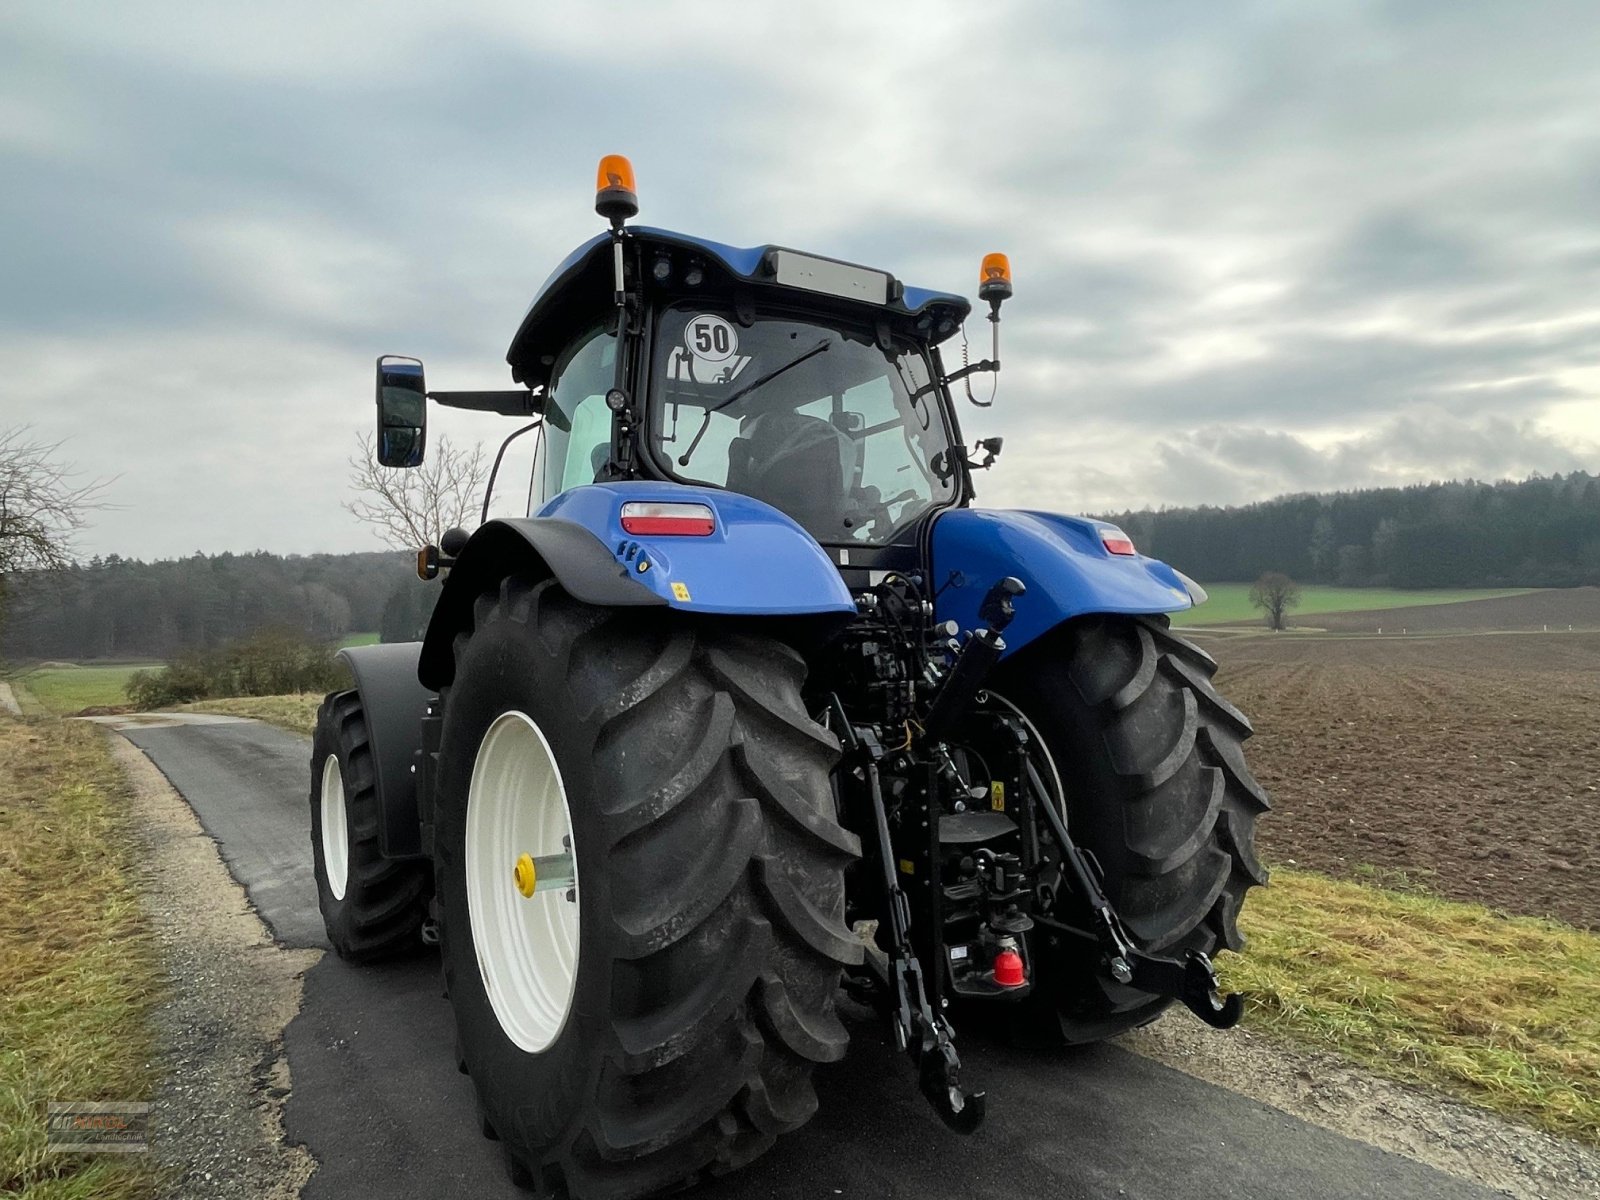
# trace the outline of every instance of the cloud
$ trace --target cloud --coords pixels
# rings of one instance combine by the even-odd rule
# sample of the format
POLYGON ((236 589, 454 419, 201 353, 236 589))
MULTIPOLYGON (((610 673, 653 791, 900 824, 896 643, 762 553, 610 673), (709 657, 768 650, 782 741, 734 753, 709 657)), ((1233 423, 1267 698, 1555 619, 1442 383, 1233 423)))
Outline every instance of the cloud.
MULTIPOLYGON (((1597 466, 1600 320, 1600 75, 1591 69, 1600 11, 1582 2, 1495 6, 1393 3, 905 6, 526 5, 285 3, 244 9, 180 3, 30 6, 9 16, 0 47, 0 353, 5 353, 4 420, 32 420, 94 475, 119 474, 120 511, 98 519, 85 545, 128 553, 357 547, 369 537, 339 509, 345 447, 370 414, 369 364, 378 352, 419 353, 438 387, 506 387, 503 351, 533 291, 555 263, 596 228, 588 189, 597 155, 622 150, 635 157, 648 221, 742 244, 777 242, 886 267, 913 284, 969 292, 983 251, 1010 253, 1019 291, 1007 310, 1000 404, 964 422, 1012 440, 984 495, 1059 509, 1255 499, 1281 489, 1597 466)), ((458 436, 497 436, 496 423, 445 414, 458 436)))
POLYGON ((1539 423, 1491 415, 1462 415, 1437 406, 1423 406, 1366 429, 1313 439, 1274 429, 1235 425, 1211 425, 1143 440, 1101 429, 1069 439, 1060 435, 1026 442, 1017 454, 1007 449, 1009 471, 984 490, 983 502, 996 506, 1039 507, 1039 492, 1065 493, 1077 512, 1199 504, 1241 504, 1283 494, 1403 485, 1437 480, 1514 478, 1600 468, 1600 439, 1578 440, 1539 423))

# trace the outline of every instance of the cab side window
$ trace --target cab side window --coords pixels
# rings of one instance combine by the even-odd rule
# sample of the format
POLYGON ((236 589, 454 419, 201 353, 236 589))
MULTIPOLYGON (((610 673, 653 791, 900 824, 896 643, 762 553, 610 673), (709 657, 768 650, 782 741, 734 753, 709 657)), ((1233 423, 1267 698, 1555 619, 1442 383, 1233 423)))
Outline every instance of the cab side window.
POLYGON ((575 340, 552 371, 541 445, 535 467, 533 492, 536 508, 571 487, 592 483, 605 461, 611 443, 612 415, 603 398, 614 382, 616 338, 601 328, 575 340))

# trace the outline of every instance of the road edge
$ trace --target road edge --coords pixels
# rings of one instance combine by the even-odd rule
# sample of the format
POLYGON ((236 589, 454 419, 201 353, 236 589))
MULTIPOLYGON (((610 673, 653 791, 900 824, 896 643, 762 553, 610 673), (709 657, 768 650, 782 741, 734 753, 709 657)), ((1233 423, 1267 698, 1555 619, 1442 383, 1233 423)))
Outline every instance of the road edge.
POLYGON ((1334 1054, 1299 1046, 1277 1037, 1245 1029, 1218 1031, 1204 1026, 1184 1012, 1172 1010, 1153 1023, 1115 1039, 1122 1048, 1277 1109, 1297 1119, 1522 1200, 1589 1200, 1600 1191, 1600 1151, 1577 1141, 1519 1124, 1501 1115, 1434 1092, 1386 1079, 1334 1054))
POLYGON ((296 1200, 317 1164, 305 1146, 287 1140, 282 1111, 292 1084, 283 1040, 285 1027, 300 1009, 304 973, 322 957, 321 950, 284 948, 276 943, 188 804, 147 756, 117 731, 105 730, 112 755, 127 780, 142 865, 136 883, 160 952, 170 992, 153 1017, 166 1068, 151 1115, 152 1152, 181 1175, 171 1195, 296 1200))

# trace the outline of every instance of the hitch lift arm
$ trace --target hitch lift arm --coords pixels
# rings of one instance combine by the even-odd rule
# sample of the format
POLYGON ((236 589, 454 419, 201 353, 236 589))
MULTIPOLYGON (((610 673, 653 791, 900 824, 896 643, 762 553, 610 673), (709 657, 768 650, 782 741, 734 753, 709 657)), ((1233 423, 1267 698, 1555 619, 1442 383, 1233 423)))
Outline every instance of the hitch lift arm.
MULTIPOLYGON (((1152 994, 1175 997, 1208 1025, 1224 1030, 1237 1024, 1243 1013, 1243 999, 1238 993, 1222 994, 1210 958, 1201 951, 1188 950, 1182 959, 1150 954, 1138 948, 1101 887, 1098 874, 1087 855, 1075 845, 1032 760, 1023 755, 1030 786, 1041 800, 1036 809, 1043 811, 1063 855, 1063 861, 1074 888, 1089 908, 1094 928, 1091 934, 1042 915, 1034 919, 1056 932, 1097 942, 1104 954, 1110 975, 1118 982, 1152 994)), ((1022 737, 1027 736, 1019 727, 1015 732, 1022 737)))
POLYGON ((898 879, 877 764, 884 751, 871 729, 851 727, 836 695, 830 703, 849 753, 858 759, 855 769, 866 782, 873 813, 878 858, 890 927, 889 972, 894 989, 892 1021, 897 1047, 909 1055, 918 1068, 919 1086, 943 1122, 957 1133, 972 1133, 982 1124, 986 1110, 986 1093, 963 1091, 960 1080, 961 1065, 948 1021, 934 1009, 927 996, 924 972, 910 942, 911 908, 898 879))

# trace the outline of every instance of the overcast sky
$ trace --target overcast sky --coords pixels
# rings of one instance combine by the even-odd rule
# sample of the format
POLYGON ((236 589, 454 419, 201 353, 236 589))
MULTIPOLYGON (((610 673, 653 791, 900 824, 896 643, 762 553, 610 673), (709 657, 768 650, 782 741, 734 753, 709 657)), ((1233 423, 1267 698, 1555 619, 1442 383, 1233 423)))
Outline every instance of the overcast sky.
MULTIPOLYGON (((967 435, 1005 434, 1002 463, 981 482, 982 502, 1078 511, 1160 504, 1237 503, 1302 490, 1600 467, 1600 4, 1511 2, 1279 3, 736 3, 173 4, 12 0, 0 22, 0 425, 30 423, 89 476, 116 476, 81 549, 148 557, 262 548, 285 552, 378 548, 344 509, 348 455, 371 416, 371 361, 383 351, 422 356, 434 388, 510 387, 503 352, 533 291, 560 257, 595 231, 593 169, 602 152, 633 157, 646 221, 736 244, 780 243, 883 267, 919 286, 972 293, 983 252, 1010 254, 1018 293, 1006 310, 1005 372, 994 410, 962 412, 967 435)), ((497 438, 498 419, 443 413, 435 427, 458 438, 497 438)))

